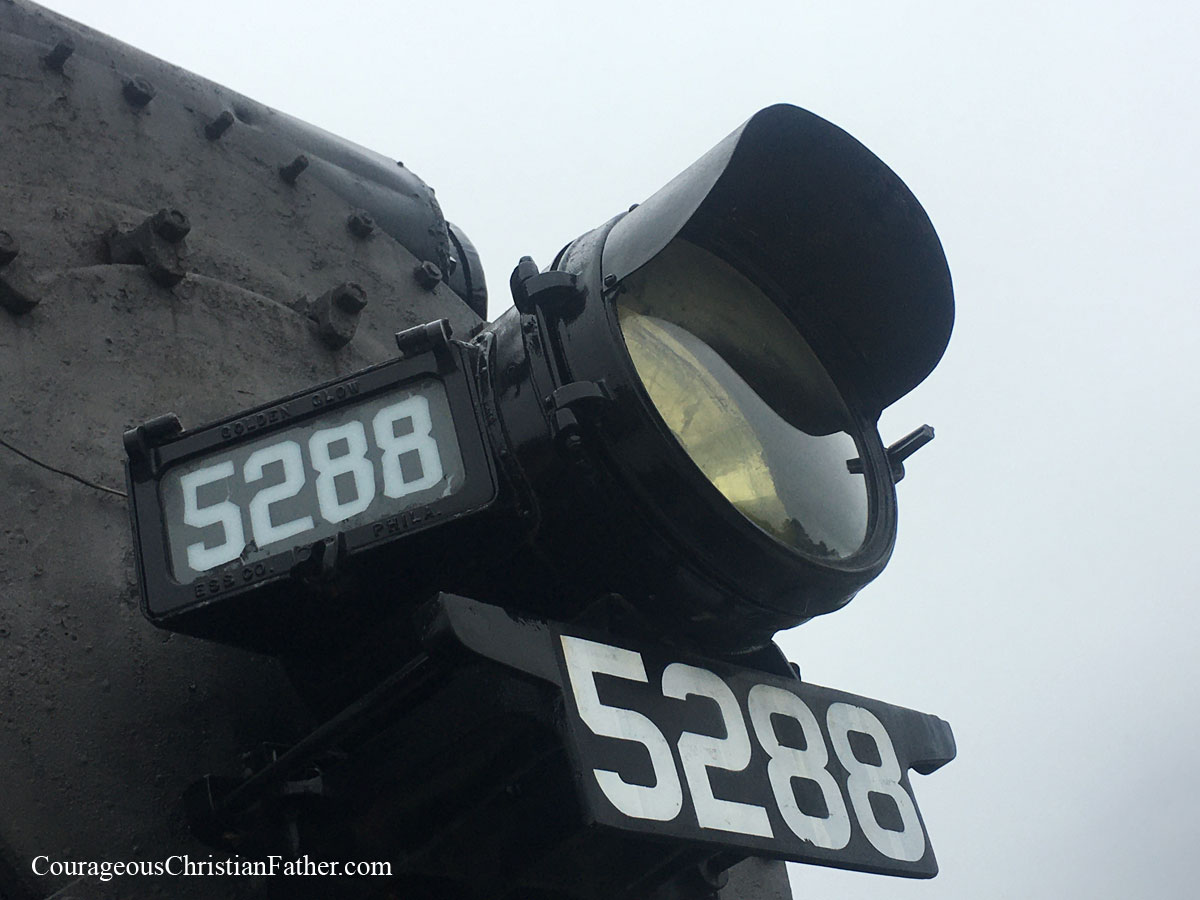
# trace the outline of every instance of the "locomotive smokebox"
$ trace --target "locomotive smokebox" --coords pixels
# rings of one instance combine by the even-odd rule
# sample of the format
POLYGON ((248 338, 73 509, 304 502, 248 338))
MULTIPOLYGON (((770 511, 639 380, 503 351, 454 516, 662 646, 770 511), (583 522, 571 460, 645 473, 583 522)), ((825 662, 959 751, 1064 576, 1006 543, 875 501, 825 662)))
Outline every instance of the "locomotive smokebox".
MULTIPOLYGON (((480 325, 487 295, 471 242, 444 219, 431 189, 395 160, 373 153, 21 0, 0 3, 0 410, 0 896, 46 897, 74 883, 70 876, 32 873, 30 860, 154 860, 178 853, 206 860, 212 851, 189 834, 179 799, 191 780, 208 771, 228 771, 240 754, 267 741, 293 741, 313 726, 275 660, 155 630, 140 613, 123 472, 122 432, 170 410, 186 425, 201 424, 396 356, 394 332, 440 318, 464 338, 480 325)), ((212 896, 218 884, 209 878, 176 878, 168 884, 172 897, 212 896)), ((249 880, 219 880, 220 895, 253 888, 249 880)), ((125 879, 119 891, 136 896, 155 880, 125 879)))

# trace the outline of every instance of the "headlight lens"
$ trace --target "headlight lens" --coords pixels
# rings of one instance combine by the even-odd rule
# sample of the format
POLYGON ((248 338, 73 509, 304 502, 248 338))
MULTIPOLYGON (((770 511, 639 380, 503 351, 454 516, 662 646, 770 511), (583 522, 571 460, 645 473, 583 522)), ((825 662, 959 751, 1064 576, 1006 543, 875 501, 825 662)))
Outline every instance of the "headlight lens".
POLYGON ((678 238, 625 280, 616 304, 620 326, 635 369, 659 415, 704 475, 744 516, 773 537, 801 553, 828 559, 853 555, 866 539, 869 505, 864 475, 851 473, 846 461, 860 457, 851 415, 827 371, 793 324, 758 287, 715 255, 678 238))

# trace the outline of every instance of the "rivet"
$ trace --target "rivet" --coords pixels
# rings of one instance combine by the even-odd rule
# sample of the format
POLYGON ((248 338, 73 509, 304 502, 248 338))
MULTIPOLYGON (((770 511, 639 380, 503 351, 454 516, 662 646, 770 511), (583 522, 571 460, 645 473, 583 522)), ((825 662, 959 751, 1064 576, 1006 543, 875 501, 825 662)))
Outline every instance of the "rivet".
POLYGON ((424 261, 414 269, 414 277, 420 286, 431 292, 442 280, 442 274, 440 268, 434 263, 430 261, 424 261))
POLYGON ((58 42, 52 50, 46 56, 42 57, 43 61, 47 67, 55 71, 62 72, 66 62, 74 52, 75 48, 73 44, 70 40, 65 39, 58 42))
POLYGON ((140 109, 149 104, 156 94, 156 90, 150 82, 141 76, 133 76, 125 80, 123 87, 123 94, 127 102, 135 108, 140 109))
POLYGON ((282 180, 291 185, 294 185, 300 175, 309 166, 309 160, 306 155, 300 154, 288 164, 279 169, 279 173, 282 180))
POLYGON ((204 130, 206 136, 210 141, 214 141, 220 138, 234 123, 235 117, 232 111, 228 110, 224 110, 213 120, 206 125, 204 130))
POLYGON ((364 239, 370 237, 375 229, 375 224, 371 216, 363 210, 355 210, 349 217, 347 221, 347 226, 351 233, 357 238, 364 239))

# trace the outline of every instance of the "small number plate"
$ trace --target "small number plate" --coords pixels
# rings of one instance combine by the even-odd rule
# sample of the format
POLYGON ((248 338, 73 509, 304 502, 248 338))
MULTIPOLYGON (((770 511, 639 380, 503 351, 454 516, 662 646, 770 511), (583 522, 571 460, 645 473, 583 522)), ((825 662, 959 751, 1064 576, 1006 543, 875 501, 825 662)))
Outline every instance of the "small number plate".
POLYGON ((706 842, 788 860, 909 877, 933 877, 938 869, 910 784, 908 769, 928 774, 954 757, 954 740, 948 724, 937 717, 834 690, 706 660, 682 662, 659 652, 645 652, 560 633, 557 645, 567 701, 567 731, 587 813, 594 823, 626 831, 706 842))
MULTIPOLYGON (((357 566, 386 563, 384 547, 413 533, 484 508, 495 496, 495 486, 462 347, 451 343, 443 351, 396 359, 302 391, 197 429, 165 438, 130 460, 129 475, 144 612, 157 624, 206 636, 240 634, 244 629, 229 623, 238 617, 268 621, 249 604, 251 594, 274 615, 289 608, 291 574, 318 543, 336 541, 357 566)), ((280 621, 266 629, 284 634, 288 627, 280 621)))

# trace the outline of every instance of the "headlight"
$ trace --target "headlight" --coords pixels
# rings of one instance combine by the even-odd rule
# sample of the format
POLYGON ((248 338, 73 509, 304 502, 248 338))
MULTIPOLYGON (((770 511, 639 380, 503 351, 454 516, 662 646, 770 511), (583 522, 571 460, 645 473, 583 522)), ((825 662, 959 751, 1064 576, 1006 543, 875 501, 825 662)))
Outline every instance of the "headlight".
POLYGON ((854 555, 866 537, 869 505, 864 477, 847 471, 846 460, 859 457, 851 415, 828 372, 793 323, 751 281, 712 254, 678 237, 627 280, 614 305, 630 357, 653 407, 702 473, 743 515, 773 537, 801 553, 836 559, 854 555))

